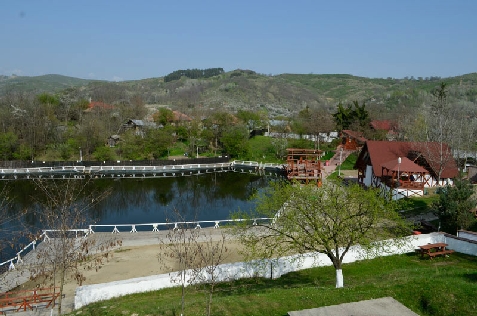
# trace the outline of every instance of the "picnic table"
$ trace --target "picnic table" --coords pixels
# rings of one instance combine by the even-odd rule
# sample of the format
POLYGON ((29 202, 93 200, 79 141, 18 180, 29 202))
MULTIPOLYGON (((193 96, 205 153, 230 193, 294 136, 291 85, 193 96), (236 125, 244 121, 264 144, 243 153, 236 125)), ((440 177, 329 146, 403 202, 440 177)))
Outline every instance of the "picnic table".
POLYGON ((445 243, 434 243, 432 244, 428 244, 420 246, 419 247, 419 251, 422 257, 426 256, 425 255, 429 256, 431 259, 436 256, 441 255, 446 255, 450 254, 454 252, 454 250, 448 249, 445 248, 449 245, 445 243))

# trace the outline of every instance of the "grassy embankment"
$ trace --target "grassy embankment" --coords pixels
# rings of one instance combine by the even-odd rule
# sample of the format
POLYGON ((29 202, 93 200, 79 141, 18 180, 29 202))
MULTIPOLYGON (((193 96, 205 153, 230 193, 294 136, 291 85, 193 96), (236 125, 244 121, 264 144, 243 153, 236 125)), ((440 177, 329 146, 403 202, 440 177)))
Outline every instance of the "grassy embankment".
MULTIPOLYGON (((477 309, 475 298, 477 291, 477 258, 456 253, 447 258, 443 257, 430 260, 413 253, 362 261, 344 265, 344 275, 345 287, 340 289, 334 288, 335 276, 333 267, 323 267, 310 269, 288 274, 276 280, 260 279, 250 279, 221 284, 219 290, 214 296, 213 315, 285 315, 290 311, 391 296, 420 315, 473 315, 477 309)), ((81 311, 81 315, 180 315, 180 287, 164 290, 127 296, 86 306, 81 311)), ((205 315, 205 294, 198 289, 190 287, 186 295, 186 315, 205 315)), ((71 315, 78 315, 77 310, 71 315)))

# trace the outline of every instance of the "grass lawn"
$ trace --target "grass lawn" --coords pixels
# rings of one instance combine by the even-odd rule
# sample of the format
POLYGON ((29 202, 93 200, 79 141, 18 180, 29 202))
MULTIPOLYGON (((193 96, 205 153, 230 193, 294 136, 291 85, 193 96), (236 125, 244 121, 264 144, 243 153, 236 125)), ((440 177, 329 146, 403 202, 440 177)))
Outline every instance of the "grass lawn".
MULTIPOLYGON (((213 315, 285 315, 290 311, 391 296, 415 312, 420 315, 475 315, 477 304, 475 297, 477 290, 477 257, 455 253, 448 257, 438 257, 432 260, 426 258, 422 259, 416 254, 409 254, 392 256, 346 264, 343 269, 345 288, 335 289, 335 273, 333 267, 323 267, 310 269, 288 274, 276 280, 260 279, 250 279, 221 284, 220 291, 213 295, 213 315)), ((141 294, 131 295, 103 302, 92 304, 81 309, 81 315, 180 315, 180 304, 181 296, 179 288, 175 288, 141 294)), ((186 306, 185 315, 205 315, 205 293, 191 287, 185 296, 186 306)), ((70 315, 79 315, 77 310, 70 315)))

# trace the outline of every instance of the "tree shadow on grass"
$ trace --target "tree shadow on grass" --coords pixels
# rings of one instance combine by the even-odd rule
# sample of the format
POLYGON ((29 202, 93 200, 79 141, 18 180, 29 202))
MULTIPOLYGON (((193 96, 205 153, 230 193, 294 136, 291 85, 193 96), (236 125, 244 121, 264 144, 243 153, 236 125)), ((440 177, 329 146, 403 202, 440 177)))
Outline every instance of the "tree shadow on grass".
POLYGON ((477 272, 473 272, 475 273, 466 273, 462 276, 470 282, 477 282, 477 272))
POLYGON ((316 273, 316 270, 310 269, 287 273, 278 278, 274 279, 259 277, 255 277, 244 279, 235 280, 231 282, 225 282, 220 284, 217 288, 217 292, 221 292, 221 295, 238 295, 243 294, 258 293, 263 291, 267 291, 271 289, 296 288, 312 286, 323 287, 334 287, 334 279, 335 275, 334 270, 325 271, 321 271, 321 273, 316 273))

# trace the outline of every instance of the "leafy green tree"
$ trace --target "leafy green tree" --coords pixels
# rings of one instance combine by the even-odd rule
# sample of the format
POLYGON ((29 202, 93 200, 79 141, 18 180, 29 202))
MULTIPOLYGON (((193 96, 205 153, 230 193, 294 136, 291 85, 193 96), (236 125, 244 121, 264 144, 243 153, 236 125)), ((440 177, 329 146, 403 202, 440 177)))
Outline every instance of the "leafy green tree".
MULTIPOLYGON (((331 261, 336 270, 336 287, 343 287, 342 266, 344 258, 352 246, 356 245, 367 246, 377 246, 374 241, 383 241, 392 237, 398 237, 406 235, 410 229, 395 210, 397 204, 381 196, 378 189, 365 189, 357 185, 342 186, 330 181, 325 181, 320 189, 315 185, 298 185, 294 183, 277 182, 271 185, 267 190, 261 191, 256 198, 257 204, 256 213, 252 214, 251 218, 274 218, 271 222, 259 221, 256 225, 238 230, 240 238, 253 257, 268 258, 292 253, 301 254, 312 252, 320 252, 325 254, 331 261)), ((402 239, 397 238, 392 241, 377 243, 383 246, 393 244, 397 246, 402 245, 402 239)), ((238 216, 247 216, 245 213, 238 216)))
POLYGON ((434 212, 439 218, 443 230, 449 232, 453 233, 460 229, 467 229, 475 223, 475 208, 477 204, 474 194, 474 190, 472 185, 467 179, 457 179, 452 187, 450 184, 442 188, 438 192, 439 196, 439 200, 431 205, 434 212))
POLYGON ((37 96, 38 100, 41 104, 46 104, 55 106, 59 105, 60 101, 58 97, 54 95, 52 95, 48 93, 43 93, 37 96))
POLYGON ((297 134, 302 135, 307 134, 308 130, 307 128, 311 118, 310 111, 308 106, 306 106, 305 109, 301 110, 298 114, 296 118, 292 121, 292 130, 297 134))
POLYGON ((107 146, 99 146, 101 147, 97 147, 93 153, 93 156, 95 160, 100 161, 112 161, 116 159, 116 157, 115 153, 113 149, 107 146))
POLYGON ((238 110, 237 115, 236 113, 237 116, 243 123, 247 125, 249 130, 252 130, 265 127, 265 113, 263 113, 255 111, 242 110, 238 110))
POLYGON ((167 157, 168 153, 168 148, 172 146, 173 141, 172 130, 167 128, 163 129, 153 129, 148 131, 146 139, 146 146, 145 150, 152 158, 157 159, 164 157, 167 157))
POLYGON ((144 148, 145 146, 145 139, 139 136, 135 135, 134 131, 128 131, 122 135, 122 140, 118 146, 121 159, 126 160, 142 160, 146 158, 144 154, 145 152, 144 148))
POLYGON ((248 145, 249 133, 247 129, 244 125, 237 125, 235 126, 231 126, 224 131, 222 136, 220 140, 223 145, 224 150, 232 157, 240 157, 246 155, 248 149, 248 145))
POLYGON ((63 143, 64 144, 59 144, 57 149, 58 149, 60 156, 62 160, 67 160, 71 157, 71 153, 72 153, 69 146, 68 145, 63 143))
POLYGON ((206 142, 213 145, 211 146, 216 150, 220 147, 224 147, 221 140, 223 135, 225 131, 236 124, 236 118, 231 114, 227 112, 223 111, 216 111, 203 122, 204 130, 208 130, 210 132, 201 133, 201 137, 204 137, 206 142))
POLYGON ((18 160, 32 160, 32 151, 30 147, 26 144, 25 143, 21 143, 17 149, 13 154, 13 159, 18 160))
POLYGON ((170 124, 171 121, 173 121, 174 117, 173 111, 171 109, 163 107, 161 107, 153 116, 154 121, 157 123, 162 124, 160 125, 165 126, 168 124, 170 124))
POLYGON ((0 159, 5 160, 11 160, 13 157, 13 153, 15 152, 18 145, 18 141, 17 136, 15 133, 11 132, 7 132, 5 133, 0 133, 0 159))

